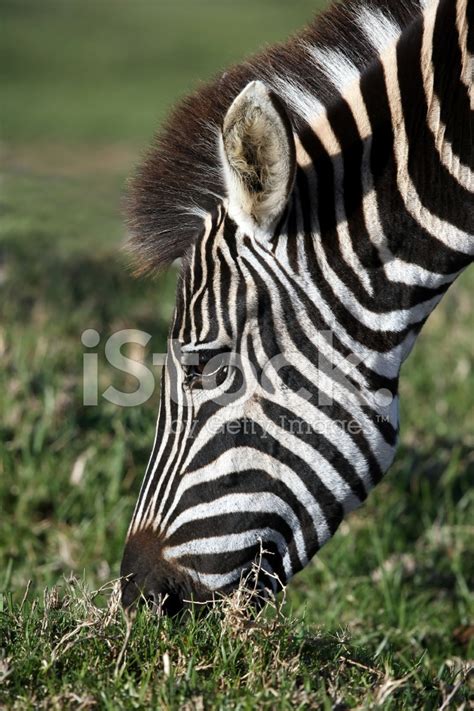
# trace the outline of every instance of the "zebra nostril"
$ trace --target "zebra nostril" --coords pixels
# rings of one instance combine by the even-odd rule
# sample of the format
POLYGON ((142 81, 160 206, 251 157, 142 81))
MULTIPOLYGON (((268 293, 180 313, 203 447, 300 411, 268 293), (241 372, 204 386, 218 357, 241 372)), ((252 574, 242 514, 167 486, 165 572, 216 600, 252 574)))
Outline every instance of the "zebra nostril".
POLYGON ((156 596, 155 593, 151 592, 150 593, 142 594, 142 601, 146 604, 151 608, 155 608, 159 606, 160 602, 160 600, 159 596, 156 596))
POLYGON ((167 616, 172 617, 176 615, 183 610, 184 606, 184 602, 182 596, 177 593, 165 593, 162 597, 160 606, 162 614, 167 616))
POLYGON ((146 605, 151 609, 161 615, 172 617, 178 614, 184 607, 183 597, 179 593, 173 592, 158 591, 157 589, 147 589, 148 586, 140 587, 132 577, 122 583, 122 604, 125 609, 129 610, 137 606, 146 605))
POLYGON ((183 599, 181 595, 177 593, 161 592, 152 591, 143 592, 140 596, 140 601, 148 606, 148 607, 159 615, 163 615, 168 617, 172 617, 178 614, 183 609, 184 605, 183 599))
POLYGON ((128 578, 122 578, 121 600, 122 606, 127 610, 131 609, 140 597, 140 590, 135 581, 133 576, 129 576, 128 578))

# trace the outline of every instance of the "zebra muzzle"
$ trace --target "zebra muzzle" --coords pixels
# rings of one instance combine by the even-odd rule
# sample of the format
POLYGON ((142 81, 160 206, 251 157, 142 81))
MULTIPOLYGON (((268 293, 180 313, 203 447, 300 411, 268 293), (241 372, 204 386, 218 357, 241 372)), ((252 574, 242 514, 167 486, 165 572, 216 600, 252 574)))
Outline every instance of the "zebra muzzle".
POLYGON ((121 599, 123 607, 129 612, 135 609, 141 604, 148 604, 157 614, 171 616, 178 614, 199 591, 196 591, 182 571, 174 567, 162 557, 162 544, 160 538, 153 530, 138 532, 129 538, 126 544, 121 566, 121 599))

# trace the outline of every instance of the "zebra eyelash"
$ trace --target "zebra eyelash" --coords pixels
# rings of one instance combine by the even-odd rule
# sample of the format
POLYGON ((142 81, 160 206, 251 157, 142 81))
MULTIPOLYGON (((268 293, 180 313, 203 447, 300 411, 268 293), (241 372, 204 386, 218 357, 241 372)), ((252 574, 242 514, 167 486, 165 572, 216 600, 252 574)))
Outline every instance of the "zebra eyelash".
POLYGON ((192 388, 198 387, 217 378, 221 375, 220 382, 216 381, 216 385, 222 385, 225 380, 232 365, 231 359, 232 353, 231 349, 188 351, 183 354, 182 365, 185 375, 184 386, 192 388), (211 365, 210 371, 207 367, 211 365), (216 360, 215 364, 212 363, 216 360))

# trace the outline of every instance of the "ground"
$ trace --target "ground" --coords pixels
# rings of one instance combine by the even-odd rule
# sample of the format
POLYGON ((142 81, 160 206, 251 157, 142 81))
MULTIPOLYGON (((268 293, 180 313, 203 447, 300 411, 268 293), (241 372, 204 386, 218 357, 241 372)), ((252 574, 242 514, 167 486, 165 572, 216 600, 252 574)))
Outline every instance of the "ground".
POLYGON ((174 272, 156 281, 134 281, 120 250, 125 232, 119 206, 126 176, 174 99, 218 68, 269 42, 284 37, 310 17, 318 2, 271 3, 267 0, 199 3, 110 0, 57 2, 29 0, 0 0, 3 31, 0 53, 2 92, 2 166, 0 206, 0 708, 239 708, 403 709, 468 708, 474 631, 473 589, 474 359, 472 349, 474 272, 463 275, 429 322, 403 373, 401 447, 394 467, 363 508, 349 518, 319 556, 288 587, 286 598, 252 622, 240 614, 246 599, 227 602, 208 619, 155 620, 144 610, 128 629, 111 582, 118 574, 122 545, 152 441, 157 397, 142 407, 123 409, 101 400, 98 407, 82 406, 83 330, 94 327, 100 334, 99 375, 101 389, 124 380, 106 364, 102 350, 108 336, 119 328, 138 328, 154 334, 146 355, 163 347, 174 298, 174 272))

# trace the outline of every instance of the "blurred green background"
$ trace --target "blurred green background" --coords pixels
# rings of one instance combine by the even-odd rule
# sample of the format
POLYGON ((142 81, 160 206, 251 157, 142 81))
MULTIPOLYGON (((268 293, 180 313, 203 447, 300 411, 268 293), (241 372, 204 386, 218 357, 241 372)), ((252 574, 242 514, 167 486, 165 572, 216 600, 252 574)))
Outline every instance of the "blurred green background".
MULTIPOLYGON (((175 99, 220 69, 303 25, 322 4, 314 0, 203 1, 179 0, 0 0, 1 164, 0 229, 0 591, 10 590, 20 600, 29 579, 33 596, 72 571, 96 586, 118 574, 122 545, 153 438, 157 396, 145 406, 124 410, 101 401, 98 407, 82 407, 82 330, 95 327, 101 335, 100 385, 128 384, 106 364, 101 354, 106 338, 119 328, 139 328, 154 334, 145 358, 163 347, 174 300, 174 271, 157 281, 134 281, 120 249, 125 236, 120 205, 127 176, 175 99)), ((401 660, 422 664, 429 674, 440 674, 447 659, 467 658, 469 651, 457 639, 454 631, 472 621, 473 546, 474 396, 472 287, 473 272, 463 276, 430 321, 407 366, 402 385, 402 447, 394 467, 364 508, 346 521, 337 536, 290 586, 289 603, 309 622, 332 630, 344 625, 358 644, 369 644, 379 655, 388 643, 401 660)))

